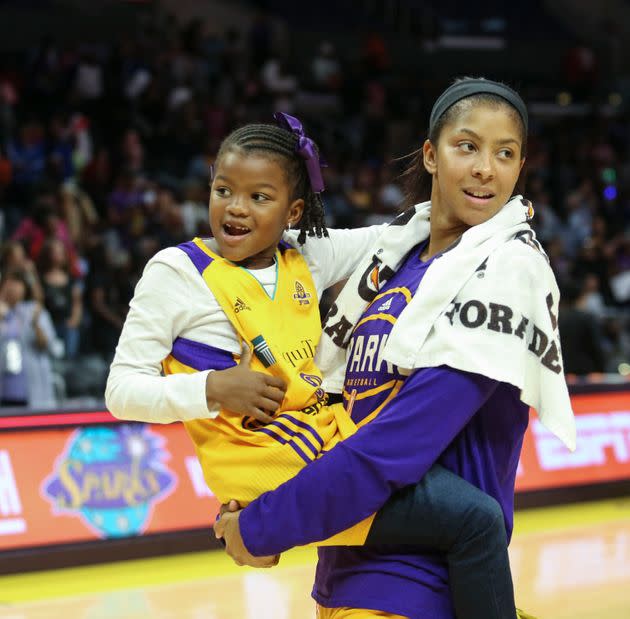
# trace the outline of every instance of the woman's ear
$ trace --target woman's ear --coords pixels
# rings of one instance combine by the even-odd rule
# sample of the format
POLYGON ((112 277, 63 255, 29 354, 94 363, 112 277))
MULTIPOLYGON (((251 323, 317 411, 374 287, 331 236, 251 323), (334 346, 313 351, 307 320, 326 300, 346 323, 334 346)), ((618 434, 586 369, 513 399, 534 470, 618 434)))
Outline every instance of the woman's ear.
POLYGON ((423 163, 426 170, 430 175, 434 175, 437 170, 437 155, 435 146, 427 139, 424 143, 422 148, 423 154, 423 163))

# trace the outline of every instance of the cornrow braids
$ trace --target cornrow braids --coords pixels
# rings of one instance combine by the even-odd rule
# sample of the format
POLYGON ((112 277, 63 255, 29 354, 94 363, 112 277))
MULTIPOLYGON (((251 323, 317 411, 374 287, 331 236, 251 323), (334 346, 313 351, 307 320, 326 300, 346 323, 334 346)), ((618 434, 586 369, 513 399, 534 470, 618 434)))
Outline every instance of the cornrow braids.
POLYGON ((304 210, 300 222, 300 232, 297 243, 304 244, 307 236, 328 236, 328 232, 325 226, 324 215, 324 206, 320 195, 313 192, 304 159, 296 151, 298 137, 284 128, 270 124, 248 124, 234 131, 226 137, 222 143, 217 156, 217 161, 227 152, 235 149, 243 151, 247 154, 254 152, 271 156, 280 159, 284 166, 285 173, 292 189, 291 200, 304 199, 304 210))

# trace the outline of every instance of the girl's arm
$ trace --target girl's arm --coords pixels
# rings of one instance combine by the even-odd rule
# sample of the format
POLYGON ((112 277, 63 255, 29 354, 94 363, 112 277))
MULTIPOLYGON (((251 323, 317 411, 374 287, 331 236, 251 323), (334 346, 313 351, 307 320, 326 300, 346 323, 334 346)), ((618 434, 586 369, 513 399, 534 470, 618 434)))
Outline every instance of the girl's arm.
POLYGON ((187 283, 177 271, 163 262, 151 261, 147 266, 137 286, 125 321, 107 382, 105 396, 107 407, 117 418, 158 423, 165 423, 214 416, 208 409, 205 387, 209 370, 186 374, 162 375, 162 361, 170 354, 174 340, 187 324, 187 301, 190 297, 187 283))
POLYGON ((163 376, 162 361, 171 353, 175 339, 196 319, 188 309, 195 301, 195 295, 186 279, 178 271, 162 261, 154 260, 149 263, 135 291, 110 370, 105 395, 107 406, 114 416, 123 419, 160 423, 215 417, 222 406, 268 423, 272 419, 264 412, 276 410, 283 399, 286 387, 282 379, 249 369, 250 350, 241 358, 242 363, 237 364, 232 353, 217 347, 212 347, 214 361, 207 361, 208 365, 216 364, 216 368, 163 376))
POLYGON ((309 264, 317 287, 320 291, 348 278, 368 255, 379 237, 387 225, 374 226, 352 229, 328 229, 329 236, 320 238, 314 237, 308 237, 304 246, 300 247, 292 237, 292 243, 300 249, 309 264))
POLYGON ((251 503, 240 515, 240 529, 246 547, 254 556, 275 555, 292 547, 325 539, 353 525, 378 510, 395 490, 420 480, 445 449, 491 395, 499 383, 477 374, 469 373, 442 366, 417 371, 408 378, 399 393, 374 420, 359 429, 357 433, 339 444, 326 455, 305 467, 297 476, 251 503))

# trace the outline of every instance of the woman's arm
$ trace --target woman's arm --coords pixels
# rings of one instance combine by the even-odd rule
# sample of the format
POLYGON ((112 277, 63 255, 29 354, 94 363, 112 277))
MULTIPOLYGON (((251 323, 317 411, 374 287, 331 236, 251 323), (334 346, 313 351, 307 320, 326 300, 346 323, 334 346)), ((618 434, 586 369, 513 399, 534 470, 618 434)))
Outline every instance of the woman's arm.
POLYGON ((495 390, 499 383, 477 374, 463 372, 442 366, 417 371, 408 378, 399 393, 373 421, 360 428, 356 434, 339 444, 322 458, 310 464, 297 475, 274 491, 266 493, 250 504, 240 515, 241 534, 248 551, 257 556, 278 554, 292 547, 325 539, 353 525, 378 510, 395 490, 420 480, 430 467, 495 390))

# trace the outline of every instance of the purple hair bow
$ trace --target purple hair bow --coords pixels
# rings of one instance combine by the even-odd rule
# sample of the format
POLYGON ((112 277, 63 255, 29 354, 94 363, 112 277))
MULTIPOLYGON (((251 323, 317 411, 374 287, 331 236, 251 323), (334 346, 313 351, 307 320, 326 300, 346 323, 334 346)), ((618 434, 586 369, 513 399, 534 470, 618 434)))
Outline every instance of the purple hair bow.
POLYGON ((321 170, 325 163, 321 161, 314 143, 312 139, 306 136, 301 122, 296 118, 288 114, 281 112, 275 112, 274 117, 277 124, 295 134, 298 138, 296 151, 305 161, 311 187, 314 193, 321 193, 325 188, 321 170))

